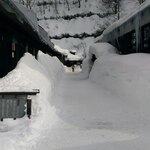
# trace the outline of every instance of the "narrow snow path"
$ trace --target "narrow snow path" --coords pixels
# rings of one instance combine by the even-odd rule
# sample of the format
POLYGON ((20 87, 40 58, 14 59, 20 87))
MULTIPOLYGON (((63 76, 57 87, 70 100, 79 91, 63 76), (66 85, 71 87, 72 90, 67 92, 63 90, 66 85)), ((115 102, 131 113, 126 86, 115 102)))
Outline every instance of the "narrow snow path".
POLYGON ((102 88, 98 85, 88 80, 83 79, 77 74, 66 73, 57 88, 57 90, 51 101, 51 105, 55 107, 57 111, 56 113, 58 118, 54 126, 50 130, 45 132, 34 149, 39 150, 101 150, 128 150, 148 149, 150 147, 149 140, 150 138, 149 133, 149 122, 146 120, 141 122, 143 116, 138 109, 138 106, 122 99, 117 98, 102 88))

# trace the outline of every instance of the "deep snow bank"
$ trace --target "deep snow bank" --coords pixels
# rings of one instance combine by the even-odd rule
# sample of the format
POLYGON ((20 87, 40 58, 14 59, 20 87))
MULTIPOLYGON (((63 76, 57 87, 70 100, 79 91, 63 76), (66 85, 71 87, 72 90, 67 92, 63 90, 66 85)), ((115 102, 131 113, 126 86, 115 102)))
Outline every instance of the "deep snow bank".
POLYGON ((86 55, 87 55, 86 60, 85 58, 83 62, 82 73, 84 77, 88 77, 91 70, 94 64, 93 60, 92 59, 93 55, 96 59, 99 58, 100 58, 102 62, 102 59, 108 59, 105 57, 111 57, 112 55, 116 55, 116 53, 117 49, 111 45, 107 43, 96 43, 89 47, 89 49, 86 55))
MULTIPOLYGON (((90 79, 95 82, 100 84, 103 87, 108 90, 113 94, 123 98, 124 99, 130 103, 135 103, 135 107, 138 106, 137 108, 138 110, 140 106, 141 111, 144 109, 148 110, 148 107, 150 107, 149 101, 150 93, 150 63, 150 55, 148 54, 142 54, 142 53, 126 55, 120 55, 114 54, 109 52, 109 53, 105 52, 105 56, 104 53, 101 53, 100 43, 98 48, 97 46, 96 52, 98 55, 97 60, 95 61, 89 76, 90 79)), ((94 53, 95 49, 92 49, 92 52, 89 54, 94 53)), ((145 116, 146 118, 146 114, 144 114, 145 116)), ((147 114, 148 116, 148 111, 147 114)))
POLYGON ((62 66, 60 62, 55 58, 53 58, 40 52, 38 58, 39 58, 39 62, 31 55, 27 53, 25 55, 20 61, 15 69, 11 72, 5 77, 1 79, 0 80, 0 90, 17 90, 22 91, 36 89, 40 89, 40 94, 33 98, 32 109, 32 113, 31 120, 27 119, 27 117, 22 118, 15 121, 12 119, 4 119, 4 123, 0 123, 0 140, 1 150, 5 150, 9 149, 13 150, 28 149, 32 148, 36 142, 42 134, 47 128, 51 128, 56 121, 57 120, 57 116, 55 114, 55 108, 53 108, 50 104, 51 97, 53 88, 54 89, 55 84, 58 79, 62 73, 62 66))

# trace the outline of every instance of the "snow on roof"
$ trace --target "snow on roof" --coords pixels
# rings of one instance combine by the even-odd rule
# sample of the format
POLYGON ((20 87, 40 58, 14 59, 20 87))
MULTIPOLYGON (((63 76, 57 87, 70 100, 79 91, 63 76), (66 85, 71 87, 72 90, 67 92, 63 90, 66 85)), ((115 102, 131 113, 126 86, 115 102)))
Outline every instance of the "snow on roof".
POLYGON ((72 50, 69 52, 74 53, 78 52, 76 51, 78 50, 72 50))
POLYGON ((92 59, 92 56, 95 55, 96 59, 101 58, 106 58, 104 57, 108 55, 112 55, 116 54, 117 49, 115 47, 108 43, 95 43, 97 44, 93 44, 93 45, 89 47, 89 58, 92 59))
POLYGON ((20 11, 21 14, 22 12, 22 16, 23 15, 26 20, 27 18, 28 23, 32 26, 35 31, 38 31, 38 26, 37 17, 35 13, 31 10, 27 9, 25 6, 18 3, 12 0, 9 0, 12 5, 20 11))
POLYGON ((129 14, 124 17, 120 19, 114 23, 104 31, 102 35, 97 38, 96 41, 101 41, 99 40, 103 39, 104 35, 105 35, 111 32, 123 24, 138 13, 144 10, 145 8, 150 7, 150 0, 148 0, 143 3, 137 8, 133 11, 133 9, 131 13, 130 11, 129 14))
POLYGON ((60 48, 58 45, 55 45, 54 47, 56 50, 57 51, 65 55, 66 57, 68 55, 69 51, 70 50, 60 48))
POLYGON ((59 52, 63 54, 67 57, 66 60, 75 61, 81 60, 84 58, 80 57, 82 56, 76 55, 71 54, 69 50, 61 48, 57 45, 55 45, 54 48, 59 52))
POLYGON ((33 31, 35 31, 38 35, 41 41, 52 48, 54 47, 52 42, 51 42, 47 32, 44 29, 38 25, 37 17, 36 15, 32 10, 28 9, 23 5, 14 1, 15 0, 8 0, 7 3, 8 5, 9 3, 9 7, 12 7, 15 11, 13 13, 16 11, 20 16, 18 17, 22 17, 22 19, 26 22, 32 27, 33 31))
POLYGON ((48 46, 53 47, 53 45, 50 40, 48 33, 49 32, 46 32, 39 24, 38 27, 38 33, 41 39, 44 43, 50 45, 48 46))

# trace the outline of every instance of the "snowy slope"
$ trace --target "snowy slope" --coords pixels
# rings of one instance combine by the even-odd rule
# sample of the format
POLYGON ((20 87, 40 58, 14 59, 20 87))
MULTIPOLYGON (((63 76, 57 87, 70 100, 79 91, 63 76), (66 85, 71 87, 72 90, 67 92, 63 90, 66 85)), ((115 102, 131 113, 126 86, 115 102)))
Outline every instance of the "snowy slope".
MULTIPOLYGON (((79 9, 78 4, 79 3, 73 4, 71 3, 76 2, 78 1, 72 0, 69 3, 70 8, 69 12, 68 9, 67 4, 63 5, 64 4, 58 4, 57 7, 58 13, 56 13, 54 5, 53 6, 45 5, 43 6, 41 5, 35 8, 36 11, 38 15, 38 19, 43 19, 39 21, 40 25, 48 31, 50 36, 53 37, 58 36, 58 37, 64 34, 68 34, 72 36, 79 35, 83 33, 85 33, 89 35, 92 35, 92 33, 96 33, 98 31, 103 31, 105 27, 106 28, 116 20, 116 18, 114 15, 110 17, 105 17, 105 16, 109 9, 100 1, 102 0, 89 0, 86 2, 83 0, 81 2, 81 6, 79 9), (70 16, 82 14, 87 14, 90 12, 95 13, 95 15, 88 16, 82 17, 79 16, 68 20, 62 18, 56 19, 48 19, 51 17, 56 18, 54 17, 70 16), (100 18, 97 14, 101 15, 101 17, 100 18)), ((71 50, 72 49, 76 49, 82 51, 89 48, 90 44, 94 43, 93 37, 87 37, 82 39, 71 37, 68 38, 56 39, 51 40, 55 43, 55 44, 63 48, 71 50)), ((128 13, 129 13, 135 9, 139 4, 138 0, 122 0, 120 5, 121 12, 121 16, 123 16, 128 13)), ((47 0, 45 0, 45 2, 50 2, 47 0)), ((39 0, 39 3, 43 1, 39 0)), ((64 1, 59 1, 62 2, 64 1)))

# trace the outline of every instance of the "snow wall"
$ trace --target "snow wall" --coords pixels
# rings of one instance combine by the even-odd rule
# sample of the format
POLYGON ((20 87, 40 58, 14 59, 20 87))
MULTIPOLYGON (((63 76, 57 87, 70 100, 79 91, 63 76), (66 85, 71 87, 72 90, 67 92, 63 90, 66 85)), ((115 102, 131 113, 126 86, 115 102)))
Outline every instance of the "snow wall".
MULTIPOLYGON (((150 99, 149 101, 150 93, 150 55, 141 53, 125 55, 121 55, 117 54, 114 52, 115 48, 114 48, 108 44, 104 43, 100 43, 90 47, 89 53, 89 57, 85 60, 83 67, 83 69, 90 66, 91 67, 91 72, 89 72, 89 78, 93 81, 100 85, 104 88, 109 91, 114 95, 116 95, 122 99, 126 100, 130 105, 131 101, 135 106, 135 108, 149 110, 150 104, 150 99), (91 66, 88 65, 92 63, 90 58, 94 53, 97 57, 92 67, 91 66)), ((145 113, 145 118, 148 118, 149 112, 145 113)))
POLYGON ((51 129, 57 121, 57 117, 55 113, 56 111, 54 107, 50 104, 52 97, 52 93, 55 91, 56 79, 58 84, 59 79, 63 72, 63 67, 57 58, 54 58, 39 51, 38 58, 38 62, 31 54, 27 53, 22 57, 17 66, 17 67, 6 76, 0 80, 0 91, 6 90, 9 91, 30 91, 33 89, 39 89, 40 93, 32 98, 32 112, 31 119, 28 119, 27 116, 20 119, 15 120, 11 119, 4 119, 4 122, 0 123, 0 139, 1 150, 5 150, 12 149, 10 150, 23 149, 32 149, 36 143, 37 137, 41 137, 43 133, 47 132, 47 130, 51 129), (7 133, 8 134, 2 134, 7 133))
POLYGON ((88 50, 86 59, 83 60, 82 73, 84 77, 89 77, 89 75, 94 64, 94 63, 92 60, 93 55, 96 59, 101 59, 101 61, 104 59, 108 59, 106 58, 113 56, 111 55, 116 55, 116 53, 114 53, 118 50, 116 48, 111 45, 107 43, 96 43, 98 44, 94 44, 88 48, 90 49, 88 50))

